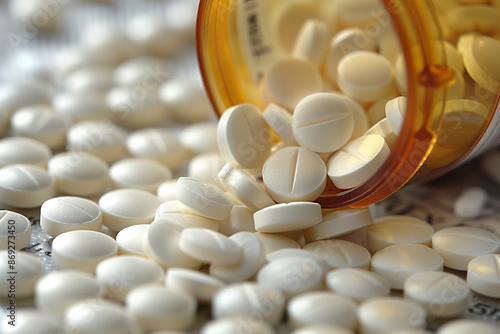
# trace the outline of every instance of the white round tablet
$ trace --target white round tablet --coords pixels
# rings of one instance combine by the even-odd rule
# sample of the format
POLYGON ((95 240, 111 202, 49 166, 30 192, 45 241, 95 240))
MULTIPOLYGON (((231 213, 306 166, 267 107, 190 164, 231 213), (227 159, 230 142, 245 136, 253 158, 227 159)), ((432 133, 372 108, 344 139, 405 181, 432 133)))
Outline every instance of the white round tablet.
POLYGON ((120 255, 131 255, 146 256, 143 246, 143 239, 145 234, 146 234, 150 224, 139 224, 127 227, 118 232, 115 238, 119 248, 118 253, 120 255))
POLYGON ((292 115, 289 111, 282 107, 274 103, 270 103, 266 108, 263 113, 263 117, 272 129, 280 138, 284 142, 288 145, 293 146, 299 146, 299 145, 295 138, 293 133, 292 120, 292 115))
POLYGON ((273 233, 286 232, 304 229, 315 225, 321 222, 323 218, 322 216, 321 207, 318 203, 308 202, 292 202, 273 205, 255 212, 253 216, 256 230, 259 232, 273 233))
POLYGON ((297 36, 291 53, 293 57, 295 57, 310 61, 318 67, 320 66, 323 61, 327 43, 328 32, 326 24, 319 20, 309 19, 301 27, 297 36))
POLYGON ((108 235, 100 232, 84 230, 78 230, 63 233, 54 238, 52 245, 52 255, 53 263, 60 269, 72 269, 84 271, 93 274, 98 263, 104 259, 116 255, 118 251, 118 247, 116 241, 108 235))
POLYGON ((494 298, 500 298, 500 273, 498 269, 500 266, 500 254, 487 254, 485 255, 480 255, 469 262, 467 273, 467 283, 472 290, 478 293, 494 298))
POLYGON ((287 308, 288 322, 295 328, 302 326, 316 324, 327 324, 336 325, 353 330, 355 329, 356 321, 356 310, 357 304, 351 298, 326 291, 315 292, 307 292, 294 297, 288 303, 287 308))
POLYGON ((194 322, 196 316, 197 302, 195 298, 191 293, 184 290, 152 285, 148 286, 139 287, 131 291, 126 297, 125 302, 127 310, 133 315, 137 322, 145 331, 150 332, 157 330, 182 330, 190 328, 194 322))
POLYGON ((233 316, 248 317, 257 317, 276 326, 282 319, 284 314, 286 300, 284 295, 280 290, 272 288, 252 282, 243 282, 229 285, 220 289, 214 294, 212 302, 212 314, 215 319, 225 318, 233 316))
POLYGON ((244 317, 235 316, 237 317, 227 317, 220 319, 210 321, 203 325, 200 331, 200 334, 209 334, 232 333, 237 333, 243 331, 247 333, 258 334, 276 334, 276 332, 271 324, 264 321, 260 321, 256 322, 244 317))
POLYGON ((109 176, 115 189, 124 188, 131 188, 144 190, 156 194, 158 186, 162 183, 171 179, 172 177, 172 172, 170 168, 154 160, 145 158, 128 158, 115 162, 109 169, 109 176))
POLYGON ((391 288, 402 290, 405 282, 411 275, 418 272, 431 271, 443 271, 443 258, 433 249, 423 245, 417 244, 403 244, 390 246, 381 250, 373 255, 371 261, 371 270, 387 278, 391 284, 391 288))
POLYGON ((213 152, 219 152, 219 148, 217 140, 217 129, 218 125, 217 122, 211 121, 207 121, 205 122, 201 122, 195 123, 184 128, 180 134, 179 139, 182 145, 194 152, 200 153, 213 152))
POLYGON ((14 300, 33 296, 36 282, 46 273, 45 264, 39 256, 23 251, 17 251, 14 253, 10 250, 0 250, 0 295, 8 298, 14 300))
POLYGON ((161 203, 159 199, 154 195, 145 191, 137 189, 119 189, 105 193, 99 200, 99 205, 103 212, 103 224, 112 230, 117 232, 126 227, 139 224, 147 224, 152 222, 157 208, 161 203))
POLYGON ((359 305, 357 312, 360 327, 360 333, 367 334, 387 334, 388 332, 400 330, 424 329, 426 325, 426 312, 420 305, 415 302, 396 297, 377 297, 366 301, 359 305))
POLYGON ((86 230, 101 231, 102 223, 102 211, 98 205, 94 202, 84 198, 69 196, 51 198, 43 203, 40 209, 40 225, 44 232, 50 236, 55 237, 65 232, 77 230, 86 230))
POLYGON ((196 178, 205 181, 214 185, 222 189, 224 188, 220 180, 218 175, 219 171, 223 168, 226 163, 219 152, 209 152, 203 153, 197 155, 190 160, 188 164, 187 175, 189 177, 196 178))
POLYGON ((95 271, 95 277, 106 287, 109 297, 120 302, 124 301, 127 294, 133 289, 143 285, 163 283, 164 270, 156 263, 143 257, 131 255, 124 255, 122 256, 116 256, 105 259, 98 264, 95 271))
POLYGON ((96 279, 89 273, 76 270, 58 270, 48 274, 38 280, 35 287, 35 304, 37 308, 58 318, 62 319, 67 308, 74 303, 88 299, 95 298, 104 297, 105 291, 104 285, 96 279))
POLYGON ((283 203, 298 201, 312 201, 318 198, 324 190, 326 186, 326 166, 320 156, 306 148, 300 147, 286 147, 278 150, 269 156, 264 165, 262 171, 263 182, 268 192, 276 202, 283 203))
POLYGON ((389 280, 388 279, 374 272, 358 268, 341 268, 330 271, 326 276, 325 280, 327 287, 336 293, 350 297, 359 302, 376 297, 389 296, 391 288, 389 280))
POLYGON ((436 334, 460 334, 475 333, 475 332, 483 334, 498 334, 498 326, 495 324, 486 322, 482 320, 478 319, 458 319, 449 322, 443 325, 437 330, 436 334))
POLYGON ((469 227, 465 226, 459 226, 442 229, 436 232, 432 239, 432 248, 444 258, 444 266, 458 270, 467 270, 468 265, 471 260, 480 255, 496 253, 500 247, 500 242, 497 236, 490 232, 480 228, 469 227))
POLYGON ((283 235, 257 232, 253 234, 255 234, 263 244, 267 255, 268 254, 280 249, 290 248, 299 249, 301 248, 299 244, 293 239, 283 235))
POLYGON ((190 269, 180 268, 168 268, 165 278, 165 284, 168 288, 177 289, 182 289, 188 291, 194 295, 200 303, 210 303, 214 294, 220 289, 224 287, 225 283, 223 280, 213 277, 202 272, 190 269))
POLYGON ((311 252, 304 249, 288 248, 283 248, 285 249, 280 249, 273 252, 267 254, 266 257, 267 261, 270 262, 283 258, 289 258, 287 257, 296 258, 312 258, 318 262, 322 269, 324 273, 330 272, 331 268, 327 261, 323 258, 311 252))
POLYGON ((467 285, 466 281, 456 275, 443 272, 420 272, 412 275, 405 281, 404 288, 404 298, 414 301, 421 305, 426 311, 428 316, 432 316, 441 318, 458 317, 463 315, 466 311, 469 304, 470 289, 467 285))
POLYGON ((41 167, 45 167, 49 159, 52 155, 51 149, 46 145, 34 139, 25 137, 8 137, 0 140, 0 167, 3 167, 15 164, 26 164, 35 165, 41 167))
POLYGON ((315 257, 322 259, 332 268, 342 268, 347 267, 368 269, 369 267, 371 256, 369 252, 363 247, 353 242, 338 239, 329 239, 325 240, 315 241, 304 246, 303 249, 314 254, 315 257))
POLYGON ((39 207, 44 202, 54 196, 55 190, 55 179, 44 169, 35 165, 19 164, 3 167, 0 171, 0 202, 13 207, 22 208, 32 208, 39 207))
POLYGON ((4 210, 0 210, 0 250, 6 250, 11 249, 16 250, 20 250, 24 248, 29 244, 31 235, 31 221, 26 217, 16 212, 4 210))
POLYGON ((336 151, 346 144, 353 134, 354 126, 354 117, 350 106, 341 98, 333 94, 327 93, 316 93, 307 96, 298 103, 294 110, 292 123, 294 136, 300 145, 318 153, 327 153, 336 151))
POLYGON ((247 207, 243 205, 234 205, 228 218, 222 221, 219 221, 219 232, 227 236, 230 236, 238 232, 243 231, 252 232, 256 232, 253 217, 254 212, 247 207))

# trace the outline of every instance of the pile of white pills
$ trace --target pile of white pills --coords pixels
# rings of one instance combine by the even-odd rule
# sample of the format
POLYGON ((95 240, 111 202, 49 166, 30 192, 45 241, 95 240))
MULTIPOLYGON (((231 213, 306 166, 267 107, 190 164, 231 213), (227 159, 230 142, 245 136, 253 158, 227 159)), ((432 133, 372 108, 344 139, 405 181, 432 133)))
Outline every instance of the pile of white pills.
MULTIPOLYGON (((375 38, 362 29, 371 19, 370 12, 382 9, 379 0, 336 0, 335 5, 342 18, 342 29, 334 31, 320 20, 307 20, 301 27, 290 54, 272 65, 264 75, 260 89, 268 105, 263 111, 251 104, 234 105, 223 113, 218 123, 211 119, 211 109, 200 83, 185 82, 176 69, 175 59, 192 32, 194 21, 172 20, 172 24, 139 16, 127 29, 104 27, 97 37, 92 30, 85 32, 81 47, 66 52, 53 74, 52 91, 43 85, 14 85, 0 88, 0 126, 5 109, 6 127, 0 146, 0 298, 8 298, 13 285, 18 296, 32 301, 33 309, 19 310, 17 328, 1 319, 0 332, 8 334, 32 333, 103 334, 268 333, 321 334, 369 334, 424 333, 437 318, 442 325, 436 333, 499 333, 494 324, 458 319, 466 314, 472 292, 492 298, 500 298, 500 239, 485 229, 462 226, 436 230, 426 221, 404 215, 373 218, 367 208, 322 209, 315 201, 331 181, 339 189, 355 188, 370 179, 385 162, 401 132, 407 100, 402 61, 390 30, 375 38), (24 249, 30 242, 31 222, 20 212, 26 208, 40 211, 40 225, 52 246, 53 272, 47 273, 44 263, 24 249), (15 285, 9 273, 15 255, 15 285)), ((440 8, 458 45, 447 44, 451 66, 468 82, 492 90, 482 74, 493 72, 497 63, 481 51, 499 49, 500 42, 487 36, 491 31, 460 11, 462 7, 490 16, 482 1, 448 1, 440 8)), ((457 217, 479 218, 488 198, 485 190, 472 188, 460 195, 454 208, 457 217)), ((183 0, 171 10, 186 13, 194 8, 183 0)), ((466 105, 464 88, 462 95, 454 96, 458 107, 466 105)), ((438 143, 451 150, 452 143, 438 143)))

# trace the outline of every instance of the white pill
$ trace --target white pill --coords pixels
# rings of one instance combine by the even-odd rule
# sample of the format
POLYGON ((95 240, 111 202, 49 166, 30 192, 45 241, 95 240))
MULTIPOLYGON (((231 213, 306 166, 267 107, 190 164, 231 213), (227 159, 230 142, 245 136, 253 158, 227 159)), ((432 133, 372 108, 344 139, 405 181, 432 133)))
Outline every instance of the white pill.
POLYGON ((14 255, 11 250, 0 250, 0 296, 14 300, 33 296, 36 282, 46 273, 45 264, 39 256, 23 251, 16 251, 14 255))
POLYGON ((272 63, 268 69, 262 82, 262 87, 268 97, 269 101, 282 106, 289 110, 293 110, 299 101, 308 95, 322 91, 323 81, 319 73, 314 64, 306 60, 295 58, 283 58, 272 63))
POLYGON ((295 138, 293 133, 292 122, 292 116, 290 112, 284 108, 274 103, 270 103, 266 108, 263 113, 264 118, 269 125, 272 129, 280 138, 284 142, 288 145, 293 146, 297 146, 299 145, 295 138))
POLYGON ((281 291, 253 282, 242 282, 237 284, 228 285, 217 291, 213 297, 212 304, 212 316, 217 319, 234 316, 247 317, 257 317, 274 325, 278 324, 282 319, 284 314, 286 298, 281 291))
POLYGON ((199 153, 212 152, 217 152, 219 151, 217 139, 217 122, 211 121, 201 122, 190 125, 183 129, 179 137, 180 142, 186 147, 190 149, 191 151, 199 153))
POLYGON ((178 267, 192 269, 199 269, 201 262, 187 255, 180 249, 179 244, 181 232, 163 220, 155 220, 150 225, 146 233, 143 237, 143 247, 148 257, 165 267, 178 267))
POLYGON ((400 216, 390 216, 388 220, 379 219, 376 224, 373 224, 367 227, 367 237, 368 245, 373 252, 376 252, 388 246, 399 244, 420 244, 431 247, 432 237, 434 233, 434 228, 429 224, 424 221, 420 221, 414 217, 400 216))
POLYGON ((224 220, 219 222, 219 232, 227 236, 230 236, 238 232, 243 231, 252 232, 256 232, 254 223, 253 214, 254 212, 247 207, 242 205, 234 205, 228 218, 224 220))
POLYGON ((435 334, 460 334, 475 333, 475 332, 483 334, 498 334, 498 326, 493 323, 489 323, 483 320, 477 319, 457 319, 442 325, 435 334))
POLYGON ((158 186, 156 194, 158 198, 162 201, 166 202, 167 201, 176 200, 176 198, 174 194, 175 185, 177 182, 177 178, 173 178, 173 179, 166 181, 162 183, 158 186))
POLYGON ((372 220, 368 211, 366 208, 353 208, 351 209, 345 209, 332 212, 324 216, 322 222, 314 226, 304 230, 304 236, 306 241, 310 242, 318 240, 327 239, 344 235, 371 224, 372 220))
POLYGON ((461 193, 455 201, 454 206, 454 212, 458 217, 463 218, 470 219, 476 218, 480 216, 488 198, 486 190, 480 187, 470 187, 461 193))
POLYGON ((356 268, 341 268, 329 272, 325 277, 326 285, 330 289, 336 293, 350 297, 359 302, 376 297, 388 296, 391 290, 390 283, 386 278, 376 273, 364 269, 356 268))
POLYGON ((481 294, 494 298, 500 298, 500 273, 498 269, 500 266, 500 255, 496 254, 485 254, 477 257, 469 262, 467 273, 467 283, 472 290, 481 294))
POLYGON ((350 107, 345 100, 333 94, 327 93, 316 93, 309 95, 300 101, 294 109, 292 125, 294 135, 299 144, 315 152, 322 153, 334 152, 346 144, 353 134, 354 124, 354 117, 350 107))
POLYGON ((43 203, 40 209, 40 225, 44 232, 50 236, 55 237, 65 232, 77 230, 86 230, 101 231, 102 223, 102 217, 103 213, 100 207, 93 201, 84 198, 69 196, 62 196, 49 199, 43 203))
POLYGON ((310 325, 301 327, 289 333, 292 334, 351 334, 355 333, 351 330, 343 327, 332 325, 325 325, 320 324, 316 325, 310 325))
POLYGON ((285 249, 280 249, 273 252, 267 254, 266 257, 267 261, 270 262, 283 258, 303 258, 307 259, 312 258, 320 264, 324 274, 331 270, 331 268, 324 258, 322 258, 313 253, 303 249, 289 248, 283 248, 285 249))
POLYGON ((366 301, 361 304, 357 310, 358 319, 360 324, 360 334, 386 334, 391 331, 419 329, 424 329, 426 325, 426 312, 420 305, 415 302, 396 297, 377 297, 366 301))
POLYGON ((289 299, 295 296, 308 291, 321 290, 322 284, 323 271, 317 261, 311 258, 283 258, 270 262, 262 267, 257 274, 257 283, 281 290, 285 295, 289 299))
POLYGON ((254 215, 255 228, 259 232, 273 233, 286 232, 304 229, 315 225, 322 221, 321 207, 318 203, 308 202, 292 202, 273 205, 255 212, 254 215))
POLYGON ((65 313, 64 318, 65 327, 68 334, 109 334, 113 333, 130 334, 140 334, 142 331, 134 318, 122 305, 101 299, 89 299, 84 301, 76 303, 69 307, 65 313))
POLYGON ((388 101, 393 99, 397 97, 395 95, 391 95, 386 97, 385 97, 375 102, 366 110, 368 118, 369 118, 369 122, 372 126, 374 125, 383 119, 386 118, 385 111, 385 107, 388 101))
POLYGON ((55 114, 49 106, 31 106, 15 111, 11 117, 10 121, 11 131, 12 135, 30 137, 46 145, 53 150, 64 148, 65 144, 66 133, 71 123, 71 119, 64 115, 55 114))
POLYGON ((126 132, 119 127, 109 122, 96 122, 84 121, 71 126, 67 133, 67 150, 94 154, 108 163, 111 163, 120 159, 126 151, 125 144, 126 132))
POLYGON ((89 197, 102 194, 105 190, 107 186, 108 176, 108 164, 102 159, 94 155, 82 152, 65 152, 54 155, 48 162, 47 167, 49 172, 55 179, 55 185, 57 190, 63 194, 76 196, 89 197))
POLYGON ((138 57, 131 58, 123 62, 114 69, 113 76, 115 82, 117 86, 133 88, 136 87, 142 87, 149 92, 154 91, 170 76, 172 75, 175 70, 174 64, 169 60, 165 58, 146 56, 136 56, 138 57))
POLYGON ((164 272, 163 268, 154 262, 143 257, 131 255, 124 255, 122 256, 116 256, 105 259, 98 264, 95 271, 95 276, 99 281, 103 283, 107 290, 109 297, 120 302, 124 301, 127 294, 132 290, 137 287, 150 284, 157 284, 163 282, 164 272))
POLYGON ((342 150, 335 153, 328 162, 328 175, 335 186, 341 189, 347 189, 356 187, 362 184, 374 176, 379 169, 385 162, 391 152, 383 137, 373 134, 369 134, 357 138, 347 144, 342 150))
POLYGON ((340 31, 334 35, 329 44, 325 60, 324 69, 326 77, 333 83, 337 84, 337 72, 338 64, 345 55, 352 52, 362 50, 376 52, 376 46, 372 38, 368 37, 366 33, 361 28, 348 28, 340 31))
POLYGON ((217 223, 217 221, 200 216, 196 214, 193 210, 186 206, 178 200, 177 199, 164 202, 157 208, 155 215, 155 219, 163 219, 176 220, 181 218, 181 215, 188 216, 192 216, 197 218, 200 223, 205 222, 208 228, 213 229, 214 223, 217 223))
POLYGON ((25 137, 8 137, 0 140, 0 167, 16 164, 28 164, 43 167, 47 166, 47 162, 52 155, 51 149, 46 145, 34 139, 25 137))
POLYGON ((245 333, 260 334, 276 334, 276 332, 271 324, 261 321, 256 322, 246 317, 227 317, 221 319, 213 320, 206 323, 200 330, 200 334, 240 333, 241 332, 245 333))
POLYGON ((371 256, 369 252, 363 247, 350 241, 333 239, 323 240, 313 242, 305 245, 303 249, 312 253, 315 257, 324 260, 332 269, 346 267, 368 269, 369 267, 371 256))
POLYGON ((218 173, 226 163, 219 152, 209 152, 203 153, 197 155, 191 159, 188 164, 187 176, 205 181, 214 185, 222 189, 224 188, 219 178, 218 173))
POLYGON ((368 130, 369 126, 369 121, 367 113, 363 107, 356 101, 340 93, 333 92, 329 93, 340 98, 348 105, 351 111, 353 118, 353 122, 354 126, 352 134, 349 141, 361 136, 368 130))
POLYGON ((73 46, 62 49, 55 54, 54 59, 54 76, 57 81, 63 81, 66 76, 82 68, 85 68, 89 66, 111 66, 113 62, 109 59, 109 55, 101 54, 83 46, 73 46))
POLYGON ((258 108, 250 104, 240 104, 227 109, 222 115, 219 121, 217 131, 217 136, 219 148, 224 160, 234 165, 239 166, 244 169, 248 169, 253 170, 261 167, 269 155, 272 144, 272 133, 261 112, 258 108))
POLYGON ((74 270, 58 270, 48 274, 38 280, 35 287, 35 305, 40 310, 54 316, 59 319, 63 317, 66 310, 69 306, 77 302, 92 298, 103 297, 105 292, 104 285, 96 279, 90 273, 74 270))
POLYGON ((413 274, 419 272, 432 271, 443 272, 443 259, 438 252, 426 246, 418 244, 391 245, 374 254, 371 259, 371 270, 385 277, 390 281, 392 289, 396 289, 403 290, 405 281, 413 274))
POLYGON ((337 83, 342 92, 348 96, 358 101, 365 102, 373 102, 383 97, 388 95, 394 90, 393 79, 393 73, 392 64, 383 56, 374 52, 366 51, 355 51, 343 57, 338 64, 338 78, 337 83))
POLYGON ((420 304, 426 311, 428 316, 433 316, 441 318, 458 317, 463 315, 467 309, 469 302, 470 290, 465 280, 453 274, 442 272, 422 272, 411 275, 406 281, 404 285, 404 298, 412 300, 420 304))
POLYGON ((150 225, 148 224, 140 224, 127 227, 118 232, 115 238, 119 248, 118 253, 120 255, 131 255, 146 256, 143 246, 143 239, 150 225))
POLYGON ((405 96, 401 96, 390 100, 386 103, 385 110, 385 114, 388 121, 391 127, 397 136, 400 135, 404 120, 407 107, 408 100, 405 96))
POLYGON ((242 256, 242 247, 234 241, 219 233, 211 230, 199 228, 186 228, 181 233, 179 244, 180 249, 186 254, 205 263, 212 263, 218 265, 233 265, 239 262, 242 256))
POLYGON ((16 334, 35 333, 39 334, 54 333, 60 334, 65 333, 63 324, 59 322, 56 318, 47 315, 47 314, 32 308, 25 307, 16 310, 16 319, 15 326, 10 325, 7 320, 0 323, 0 331, 5 334, 16 334))
POLYGON ((31 235, 31 221, 26 217, 16 212, 4 210, 0 210, 0 250, 7 250, 9 249, 20 250, 24 248, 29 244, 31 235))
POLYGON ((122 188, 130 188, 139 189, 156 194, 158 186, 162 183, 172 178, 172 170, 168 167, 154 160, 145 158, 128 158, 115 162, 109 169, 109 175, 112 182, 113 188, 117 189, 122 188))
POLYGON ((471 260, 480 255, 496 253, 500 247, 500 241, 494 234, 481 228, 463 226, 447 228, 437 231, 432 238, 432 248, 436 251, 444 258, 444 266, 452 269, 459 270, 467 270, 468 265, 471 260))
POLYGON ((300 249, 300 245, 293 239, 289 237, 278 234, 263 233, 257 232, 253 234, 255 234, 263 244, 266 251, 266 255, 278 250, 287 248, 300 249))
POLYGON ((100 121, 111 117, 111 111, 106 104, 102 94, 98 93, 87 92, 79 93, 68 92, 64 93, 61 93, 54 97, 53 102, 54 111, 58 114, 63 115, 70 118, 76 122, 85 121, 100 121))
POLYGON ((220 180, 220 181, 231 193, 239 202, 245 205, 252 210, 255 211, 271 206, 275 204, 273 200, 264 189, 263 186, 252 177, 238 168, 228 163, 223 166, 218 175, 220 180))
POLYGON ((157 208, 161 203, 159 199, 154 195, 146 191, 135 189, 119 189, 105 193, 99 200, 99 205, 103 212, 103 224, 113 231, 118 232, 126 227, 139 224, 147 224, 153 221, 157 208))
POLYGON ((213 295, 220 289, 224 287, 225 283, 223 280, 213 277, 201 272, 189 269, 181 268, 168 268, 165 279, 165 284, 168 288, 177 289, 188 291, 194 295, 200 303, 209 303, 212 299, 213 295))
POLYGON ((54 186, 55 182, 54 178, 43 168, 33 165, 14 164, 0 169, 0 202, 13 207, 22 208, 30 208, 39 207, 44 202, 54 196, 55 190, 54 186))
POLYGON ((82 33, 81 40, 81 44, 93 51, 93 52, 103 54, 113 64, 117 64, 122 62, 136 52, 133 43, 129 40, 124 31, 121 27, 107 23, 96 23, 86 27, 82 33))
POLYGON ((46 105, 50 105, 51 88, 40 82, 34 82, 26 84, 20 84, 0 85, 0 105, 2 105, 2 110, 6 110, 8 117, 16 110, 32 105, 38 105, 42 104, 46 105))
POLYGON ((384 10, 383 5, 377 0, 341 0, 336 2, 336 9, 338 13, 339 20, 346 26, 356 26, 365 27, 366 24, 372 20, 374 20, 374 16, 378 13, 384 10))
POLYGON ((266 161, 263 167, 262 173, 263 181, 268 192, 275 201, 281 203, 296 201, 312 201, 318 198, 324 190, 326 186, 326 166, 322 159, 315 153, 303 147, 285 147, 273 153, 266 161))
POLYGON ((241 231, 236 233, 229 237, 229 239, 238 245, 241 250, 241 256, 238 262, 232 265, 223 265, 212 262, 210 269, 209 274, 227 282, 238 282, 251 279, 265 262, 266 251, 262 243, 257 236, 250 232, 241 231))
POLYGON ((231 200, 220 190, 212 185, 197 179, 185 177, 182 177, 178 179, 174 192, 178 200, 198 214, 209 219, 220 220, 226 219, 229 215, 233 205, 231 200))
POLYGON ((381 136, 385 141, 388 147, 392 150, 395 145, 397 141, 398 137, 392 128, 387 118, 384 117, 365 132, 365 135, 369 135, 372 134, 381 136))
POLYGON ((354 331, 356 322, 356 309, 357 305, 351 298, 333 293, 333 292, 322 291, 320 292, 309 292, 293 297, 288 303, 287 308, 288 322, 295 328, 302 326, 316 324, 328 324, 340 326, 354 331))
POLYGON ((68 75, 64 80, 63 85, 66 91, 76 93, 101 93, 103 94, 114 86, 113 73, 113 68, 108 66, 89 66, 76 70, 68 75))
POLYGON ((118 251, 118 246, 115 240, 109 236, 100 232, 85 230, 78 230, 63 233, 57 236, 52 243, 52 258, 55 265, 60 269, 72 269, 84 271, 93 274, 98 263, 105 259, 116 255, 118 251))
POLYGON ((296 38, 292 51, 292 56, 306 60, 311 61, 315 66, 319 67, 323 61, 327 44, 327 35, 328 33, 326 24, 318 20, 310 19, 305 22, 301 27, 296 38))

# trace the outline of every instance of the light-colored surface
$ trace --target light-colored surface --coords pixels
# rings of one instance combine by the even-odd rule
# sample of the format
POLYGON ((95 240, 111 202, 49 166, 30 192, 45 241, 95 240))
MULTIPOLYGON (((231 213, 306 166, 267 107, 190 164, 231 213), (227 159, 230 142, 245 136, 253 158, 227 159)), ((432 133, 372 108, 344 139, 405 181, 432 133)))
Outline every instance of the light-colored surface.
POLYGON ((289 111, 282 107, 274 103, 270 103, 263 112, 263 116, 266 121, 272 129, 276 135, 278 135, 282 141, 291 146, 297 146, 299 145, 293 134, 292 121, 292 115, 289 111))
POLYGON ((292 334, 351 334, 355 333, 351 330, 341 327, 333 325, 323 325, 319 324, 321 325, 314 325, 304 326, 297 329, 289 333, 292 334))
POLYGON ((143 239, 149 227, 149 224, 140 224, 127 227, 118 232, 115 239, 118 245, 119 249, 118 253, 121 255, 133 255, 146 256, 143 245, 143 239))
POLYGON ((194 295, 200 303, 210 303, 214 294, 220 289, 224 287, 226 283, 222 280, 199 271, 182 268, 169 268, 166 273, 165 280, 165 284, 168 288, 179 289, 183 289, 188 291, 194 295))
POLYGON ((188 148, 192 151, 198 153, 202 153, 215 152, 219 153, 217 138, 217 131, 218 123, 214 121, 207 121, 192 124, 183 129, 179 136, 179 139, 182 145, 188 148))
POLYGON ((321 240, 310 243, 304 246, 303 249, 310 252, 327 263, 332 269, 348 267, 356 268, 369 269, 371 254, 363 247, 353 242, 339 239, 329 239, 327 240, 321 240))
POLYGON ((365 269, 355 268, 340 268, 326 273, 325 282, 329 289, 336 293, 350 297, 359 302, 365 301, 370 298, 377 297, 388 296, 391 290, 390 283, 388 279, 374 272, 371 272, 365 269))
POLYGON ((458 217, 465 218, 477 218, 481 213, 486 203, 488 198, 488 194, 483 188, 479 187, 472 187, 467 189, 458 196, 455 202, 454 207, 454 212, 458 217))
POLYGON ((435 233, 432 239, 432 248, 444 258, 444 266, 458 270, 467 270, 468 263, 473 259, 480 255, 496 253, 500 247, 500 242, 497 236, 490 232, 483 229, 463 226, 453 227, 440 230, 435 233))
POLYGON ((498 326, 495 325, 497 324, 484 322, 476 319, 460 319, 448 323, 439 328, 436 334, 464 334, 471 333, 475 332, 485 334, 498 334, 498 326))
POLYGON ((243 317, 230 317, 226 318, 209 321, 201 328, 200 334, 212 334, 229 333, 233 333, 239 331, 242 327, 246 330, 250 330, 254 334, 274 334, 276 333, 272 325, 266 322, 262 321, 257 322, 253 322, 243 317))
POLYGON ((327 25, 320 21, 311 19, 305 22, 302 26, 297 36, 291 53, 293 57, 295 57, 310 61, 318 67, 320 66, 323 61, 327 44, 327 25))
POLYGON ((31 223, 27 217, 16 212, 5 210, 0 210, 0 250, 6 250, 10 249, 15 250, 20 250, 24 248, 29 244, 31 235, 31 223))
POLYGON ((111 116, 111 111, 106 104, 102 94, 90 92, 62 92, 64 93, 59 93, 54 97, 52 102, 55 113, 71 119, 75 123, 82 121, 98 121, 109 120, 111 116))
POLYGON ((398 138, 394 131, 390 125, 388 120, 384 117, 365 132, 366 135, 372 134, 379 135, 384 139, 390 149, 392 150, 398 138))
POLYGON ((18 318, 16 322, 16 326, 13 326, 4 321, 0 325, 0 330, 5 334, 43 333, 64 333, 64 327, 57 319, 46 314, 34 308, 22 308, 17 311, 18 318))
POLYGON ((222 221, 219 221, 219 232, 227 236, 230 236, 238 232, 243 231, 252 232, 256 232, 253 217, 254 212, 247 207, 243 205, 234 205, 228 218, 222 221))
POLYGON ((276 204, 260 210, 253 214, 255 227, 258 232, 273 233, 287 232, 305 229, 320 223, 322 220, 321 206, 317 203, 311 202, 293 202, 287 203, 276 204))
POLYGON ((495 298, 500 298, 500 254, 485 254, 477 257, 469 262, 467 273, 467 283, 473 291, 477 292, 484 295, 495 298))
POLYGON ((27 252, 21 251, 17 251, 14 255, 10 252, 6 250, 0 250, 0 257, 3 261, 0 261, 0 292, 1 296, 5 296, 14 300, 33 296, 37 280, 44 276, 46 272, 44 262, 37 256, 27 252))
POLYGON ((255 234, 260 240, 263 244, 267 254, 268 254, 277 250, 286 248, 290 248, 301 249, 300 245, 294 240, 291 238, 277 234, 264 233, 256 232, 255 234))
POLYGON ((226 163, 222 157, 219 151, 213 152, 202 153, 197 155, 190 160, 188 164, 187 176, 205 181, 217 186, 222 189, 223 187, 218 176, 219 172, 226 163))
POLYGON ((392 129, 397 136, 399 136, 402 128, 406 112, 408 100, 405 96, 401 96, 390 100, 386 103, 385 110, 385 115, 392 129))
POLYGON ((362 105, 353 99, 346 96, 338 92, 332 92, 331 94, 340 98, 348 105, 351 111, 353 118, 354 122, 354 126, 352 134, 349 140, 352 140, 361 136, 368 130, 369 126, 369 121, 368 117, 367 112, 362 105))

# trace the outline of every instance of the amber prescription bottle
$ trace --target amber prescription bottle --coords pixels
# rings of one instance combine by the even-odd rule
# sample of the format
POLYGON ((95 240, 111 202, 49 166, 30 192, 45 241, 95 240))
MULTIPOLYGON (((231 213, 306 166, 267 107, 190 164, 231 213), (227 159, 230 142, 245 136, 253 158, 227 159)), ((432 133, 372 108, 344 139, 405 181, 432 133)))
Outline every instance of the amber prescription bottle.
POLYGON ((198 55, 205 85, 216 111, 220 114, 229 107, 241 103, 250 102, 264 109, 267 104, 259 93, 259 84, 268 67, 279 58, 289 55, 296 35, 304 22, 312 18, 326 23, 332 34, 348 26, 356 26, 377 41, 378 51, 393 60, 402 55, 404 93, 399 88, 398 95, 406 95, 408 103, 402 128, 397 141, 385 163, 372 178, 356 188, 341 190, 329 183, 326 190, 317 201, 325 208, 366 206, 384 199, 409 182, 424 181, 437 177, 494 146, 500 139, 500 109, 499 105, 500 61, 491 62, 492 54, 500 54, 497 41, 490 43, 492 39, 500 39, 500 1, 470 0, 271 0, 201 0, 198 14, 197 33, 198 55), (448 44, 461 49, 466 70, 462 74, 451 66, 448 44), (458 98, 451 88, 459 80, 465 80, 465 89, 458 98))

